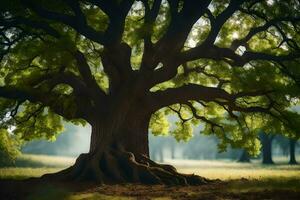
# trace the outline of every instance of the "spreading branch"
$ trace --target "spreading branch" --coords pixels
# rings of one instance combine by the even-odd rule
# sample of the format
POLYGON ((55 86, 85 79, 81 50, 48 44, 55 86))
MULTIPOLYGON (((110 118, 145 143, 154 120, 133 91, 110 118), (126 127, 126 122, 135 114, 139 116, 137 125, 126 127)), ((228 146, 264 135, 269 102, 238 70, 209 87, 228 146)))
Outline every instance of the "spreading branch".
POLYGON ((103 101, 105 98, 106 94, 101 89, 97 83, 93 75, 92 74, 90 67, 83 53, 78 50, 74 53, 74 56, 77 62, 77 66, 82 77, 85 83, 89 88, 94 89, 94 90, 90 95, 96 98, 96 101, 103 101))
POLYGON ((204 42, 206 44, 213 45, 221 29, 224 24, 239 8, 239 6, 245 2, 245 0, 231 0, 229 4, 225 10, 215 18, 213 18, 213 16, 209 14, 211 12, 207 10, 206 9, 206 13, 208 13, 211 25, 211 30, 209 34, 204 42))
MULTIPOLYGON (((82 110, 77 110, 77 112, 76 113, 72 113, 68 112, 68 109, 64 107, 63 102, 57 102, 58 98, 58 95, 54 93, 50 93, 50 92, 45 93, 37 89, 27 88, 22 88, 22 89, 9 86, 4 86, 0 87, 0 97, 8 99, 11 99, 16 100, 22 102, 27 100, 31 102, 32 103, 42 104, 43 106, 48 107, 58 114, 69 120, 71 119, 84 117, 85 118, 87 117, 85 112, 82 113, 82 110)), ((68 95, 65 95, 64 99, 68 99, 68 95)), ((88 106, 86 109, 88 110, 88 106)))
POLYGON ((298 52, 292 52, 286 55, 273 55, 260 52, 254 52, 246 51, 243 55, 239 55, 229 48, 223 48, 215 46, 211 46, 209 49, 206 45, 201 45, 199 46, 194 48, 183 52, 181 54, 181 63, 183 63, 194 60, 203 58, 208 59, 221 60, 225 61, 233 66, 243 66, 251 61, 257 60, 261 60, 277 62, 281 62, 294 60, 298 58, 300 58, 300 53, 298 52))
POLYGON ((216 99, 223 99, 226 101, 232 101, 234 100, 233 96, 229 94, 229 93, 222 89, 211 87, 207 87, 199 85, 193 84, 189 84, 176 88, 170 88, 163 91, 159 91, 155 92, 152 93, 152 98, 153 96, 157 108, 161 108, 170 105, 178 103, 183 103, 183 104, 190 100, 202 100, 208 102, 208 101, 212 101, 216 99))
POLYGON ((57 12, 51 11, 39 5, 31 0, 22 0, 21 2, 23 3, 25 7, 27 7, 31 9, 39 16, 45 19, 53 21, 62 23, 71 27, 77 31, 79 33, 92 40, 101 44, 103 44, 106 42, 104 38, 104 33, 99 31, 95 30, 91 27, 82 19, 83 15, 80 11, 80 9, 76 3, 70 3, 70 1, 67 2, 72 5, 72 9, 75 10, 75 16, 64 14, 57 12), (81 23, 78 23, 77 19, 81 19, 78 21, 81 23))

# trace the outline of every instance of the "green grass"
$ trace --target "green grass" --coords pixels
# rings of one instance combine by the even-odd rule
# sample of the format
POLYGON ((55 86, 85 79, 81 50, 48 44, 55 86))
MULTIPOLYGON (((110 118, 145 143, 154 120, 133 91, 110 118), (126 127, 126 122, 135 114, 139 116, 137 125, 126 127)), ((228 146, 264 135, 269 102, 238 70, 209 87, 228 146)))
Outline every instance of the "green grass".
POLYGON ((182 160, 182 161, 176 160, 178 161, 168 161, 169 164, 175 165, 180 172, 185 173, 194 173, 201 176, 212 179, 230 180, 243 178, 253 180, 265 179, 272 178, 293 178, 297 177, 300 178, 300 165, 289 165, 281 163, 274 165, 263 165, 258 161, 252 161, 252 163, 239 163, 231 161, 226 160, 222 161, 186 161, 182 160))
POLYGON ((40 155, 27 154, 23 154, 17 158, 15 165, 18 167, 27 167, 38 168, 42 167, 44 168, 46 167, 51 168, 55 167, 56 168, 63 168, 67 167, 71 165, 75 162, 75 158, 69 157, 58 156, 40 155))
MULTIPOLYGON (((274 165, 263 165, 258 161, 252 161, 252 163, 239 163, 227 160, 202 161, 184 160, 167 160, 167 163, 174 165, 180 173, 193 173, 211 179, 231 180, 243 178, 253 180, 259 180, 276 178, 279 179, 289 179, 300 178, 300 165, 287 165, 283 157, 276 160, 278 164, 274 165)), ((75 162, 75 158, 56 156, 38 155, 24 154, 17 159, 16 164, 17 167, 0 168, 0 179, 22 179, 30 177, 38 177, 46 173, 51 173, 56 172, 71 165, 75 162)))
POLYGON ((39 168, 21 167, 9 167, 7 168, 0 168, 0 179, 15 179, 19 180, 24 179, 31 177, 39 177, 47 173, 52 173, 57 172, 63 169, 64 168, 53 168, 45 167, 39 168))
POLYGON ((300 178, 298 174, 298 177, 273 177, 257 179, 253 179, 249 181, 239 180, 234 181, 230 182, 230 183, 227 189, 232 192, 243 192, 254 191, 275 190, 289 190, 296 191, 300 192, 300 178))
POLYGON ((15 162, 16 167, 12 167, 0 168, 0 179, 25 179, 31 177, 39 177, 47 173, 53 173, 61 170, 71 165, 75 162, 75 158, 57 156, 39 155, 23 154, 17 158, 16 163, 15 162))
MULTIPOLYGON (((261 195, 268 191, 274 192, 279 191, 290 193, 293 192, 300 192, 300 165, 287 165, 285 160, 277 160, 277 165, 263 165, 258 161, 246 164, 226 160, 218 161, 167 160, 167 163, 174 165, 181 173, 193 173, 211 179, 218 179, 226 181, 219 186, 214 186, 199 192, 203 195, 210 194, 219 195, 223 200, 229 194, 233 194, 242 195, 248 192, 260 192, 261 195)), ((52 156, 36 155, 23 155, 16 161, 17 167, 0 168, 0 179, 23 179, 31 177, 38 177, 46 173, 53 173, 65 168, 73 164, 75 160, 74 158, 52 156)), ((116 194, 103 191, 95 189, 95 190, 77 193, 72 192, 60 187, 56 187, 51 185, 43 185, 40 190, 31 194, 28 198, 33 200, 37 199, 41 200, 56 199, 74 200, 95 199, 114 200, 119 199, 127 200, 136 199, 125 193, 116 194)), ((152 189, 145 186, 141 191, 149 191, 144 195, 150 195, 150 199, 163 200, 172 199, 171 192, 167 192, 160 197, 151 196, 156 193, 151 192, 152 189)), ((131 191, 136 190, 135 186, 119 185, 120 190, 131 191)), ((198 195, 197 191, 192 191, 191 194, 195 193, 198 195)), ((157 191, 161 192, 162 189, 158 188, 157 191)), ((114 189, 109 187, 107 190, 114 189)))

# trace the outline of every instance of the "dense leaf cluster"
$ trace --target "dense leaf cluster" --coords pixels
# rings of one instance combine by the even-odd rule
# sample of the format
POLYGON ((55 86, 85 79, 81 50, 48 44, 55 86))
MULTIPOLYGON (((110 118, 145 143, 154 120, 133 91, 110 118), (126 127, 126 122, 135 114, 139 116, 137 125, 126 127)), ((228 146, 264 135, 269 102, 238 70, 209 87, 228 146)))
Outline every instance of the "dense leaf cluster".
POLYGON ((15 137, 11 135, 4 129, 0 129, 0 167, 10 166, 14 165, 15 160, 19 154, 20 153, 19 150, 20 145, 19 141, 15 137))

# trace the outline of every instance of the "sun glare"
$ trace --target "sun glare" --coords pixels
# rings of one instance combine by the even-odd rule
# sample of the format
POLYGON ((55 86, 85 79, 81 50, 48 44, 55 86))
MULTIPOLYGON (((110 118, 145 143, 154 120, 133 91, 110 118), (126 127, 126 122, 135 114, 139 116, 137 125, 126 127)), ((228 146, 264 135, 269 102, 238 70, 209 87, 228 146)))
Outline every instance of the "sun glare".
POLYGON ((233 40, 234 39, 237 39, 239 36, 240 35, 236 32, 235 31, 232 35, 233 40))
POLYGON ((269 5, 273 5, 274 4, 274 0, 267 0, 267 4, 269 5))

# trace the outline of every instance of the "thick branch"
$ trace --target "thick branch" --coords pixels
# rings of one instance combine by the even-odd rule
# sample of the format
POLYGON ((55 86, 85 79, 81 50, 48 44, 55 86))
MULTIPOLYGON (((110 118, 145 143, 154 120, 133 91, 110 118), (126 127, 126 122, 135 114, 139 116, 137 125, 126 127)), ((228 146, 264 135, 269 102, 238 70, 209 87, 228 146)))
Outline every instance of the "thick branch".
MULTIPOLYGON (((264 25, 256 27, 251 28, 247 35, 243 38, 238 40, 233 41, 232 46, 231 44, 231 49, 236 50, 239 46, 243 45, 247 45, 246 44, 252 37, 258 33, 265 31, 267 31, 271 26, 277 27, 277 24, 284 21, 289 22, 295 23, 300 21, 300 18, 287 17, 283 17, 281 18, 277 18, 267 21, 264 25)), ((285 36, 284 32, 283 34, 283 38, 285 36)))
POLYGON ((163 36, 154 46, 153 62, 146 68, 153 69, 158 65, 159 61, 165 65, 163 66, 171 66, 166 64, 172 61, 179 53, 183 46, 193 26, 196 22, 205 12, 206 8, 209 4, 211 0, 199 1, 192 1, 188 0, 184 2, 183 7, 179 13, 176 13, 174 6, 178 6, 176 2, 170 4, 172 15, 170 24, 166 32, 163 36))
POLYGON ((41 30, 50 35, 56 38, 59 38, 60 36, 59 32, 53 28, 49 25, 48 24, 37 21, 32 20, 27 18, 19 17, 14 17, 16 18, 6 19, 1 19, 0 22, 0 26, 2 26, 6 28, 7 29, 14 27, 17 27, 21 25, 25 25, 31 27, 31 28, 41 30))
POLYGON ((114 92, 118 87, 130 78, 133 73, 133 71, 131 67, 131 60, 130 62, 131 54, 131 48, 128 44, 124 43, 122 43, 118 45, 105 48, 102 55, 102 61, 104 70, 109 77, 110 85, 109 83, 110 91, 110 92, 114 92))
POLYGON ((78 68, 81 75, 86 85, 94 90, 95 95, 97 95, 98 94, 100 98, 104 98, 106 96, 97 83, 92 74, 91 70, 83 53, 78 50, 74 53, 75 60, 76 58, 78 68))
POLYGON ((97 6, 105 13, 109 16, 110 16, 117 12, 116 7, 118 6, 115 3, 115 1, 109 0, 86 0, 89 2, 97 6))
POLYGON ((208 47, 204 45, 201 45, 195 48, 182 52, 180 60, 182 64, 183 63, 194 60, 204 58, 209 59, 229 61, 229 63, 233 66, 242 66, 251 61, 256 60, 264 60, 269 61, 280 62, 292 60, 296 59, 300 57, 300 53, 298 52, 293 52, 289 54, 285 55, 279 55, 279 56, 258 52, 253 52, 247 51, 241 56, 237 54, 232 50, 228 48, 222 48, 215 46, 208 47))
MULTIPOLYGON (((105 44, 106 40, 104 40, 104 33, 95 30, 91 27, 87 25, 87 24, 83 19, 82 21, 82 16, 72 16, 48 10, 41 6, 36 3, 35 3, 30 0, 22 0, 22 4, 23 2, 26 7, 28 7, 33 10, 36 14, 45 19, 54 21, 62 23, 67 25, 73 28, 79 33, 92 40, 101 44, 105 44), (82 23, 78 23, 77 19, 81 19, 80 22, 82 23)), ((76 4, 74 9, 76 10, 75 14, 78 14, 79 10, 77 9, 76 8, 76 4)))
POLYGON ((211 25, 211 29, 209 34, 204 42, 206 44, 212 45, 216 39, 221 29, 224 24, 233 14, 233 13, 237 11, 239 7, 245 0, 231 0, 227 8, 220 14, 215 18, 210 17, 211 25))
POLYGON ((183 103, 183 104, 189 101, 190 100, 194 100, 213 101, 217 99, 222 99, 226 101, 232 101, 234 100, 233 96, 228 93, 224 90, 218 88, 208 87, 203 86, 194 84, 187 84, 189 85, 185 85, 178 88, 172 88, 152 93, 151 96, 155 102, 156 106, 154 107, 160 108, 168 106, 174 104, 179 103, 183 103))
POLYGON ((151 39, 151 37, 153 33, 153 29, 156 19, 158 15, 162 0, 155 0, 153 3, 152 9, 151 7, 150 9, 149 2, 145 0, 142 0, 143 3, 145 8, 145 14, 144 25, 146 29, 146 30, 143 37, 144 37, 144 50, 141 67, 141 70, 147 69, 147 67, 151 66, 154 61, 153 58, 153 45, 151 39))
POLYGON ((266 91, 262 90, 252 91, 245 91, 233 94, 231 94, 220 88, 210 87, 193 84, 189 84, 176 88, 170 88, 163 91, 159 91, 151 93, 150 96, 153 100, 155 106, 153 107, 159 108, 166 107, 178 103, 187 104, 188 101, 193 100, 197 101, 214 102, 219 103, 223 105, 229 105, 236 106, 235 101, 239 98, 244 97, 259 96, 268 95, 274 91, 266 91))
POLYGON ((75 115, 68 115, 71 113, 67 113, 64 111, 66 111, 62 104, 64 103, 57 103, 57 95, 50 93, 44 93, 36 89, 28 89, 26 88, 20 89, 12 87, 4 86, 5 87, 0 87, 0 97, 4 98, 17 100, 19 101, 23 101, 27 100, 33 103, 42 103, 43 106, 47 106, 51 108, 53 111, 67 119, 69 119, 79 118, 84 117, 77 112, 75 115))
POLYGON ((122 40, 122 36, 124 31, 125 21, 127 15, 134 2, 133 0, 123 0, 118 6, 114 8, 115 11, 110 13, 109 16, 110 20, 109 25, 105 33, 105 36, 106 44, 111 45, 113 45, 120 44, 122 40))
POLYGON ((33 81, 30 85, 35 88, 39 88, 44 85, 46 84, 46 86, 49 90, 50 91, 56 86, 60 84, 66 84, 72 87, 75 93, 79 95, 83 95, 90 96, 88 91, 89 89, 80 78, 71 73, 65 72, 61 72, 59 73, 51 74, 47 74, 38 78, 38 79, 33 81))

